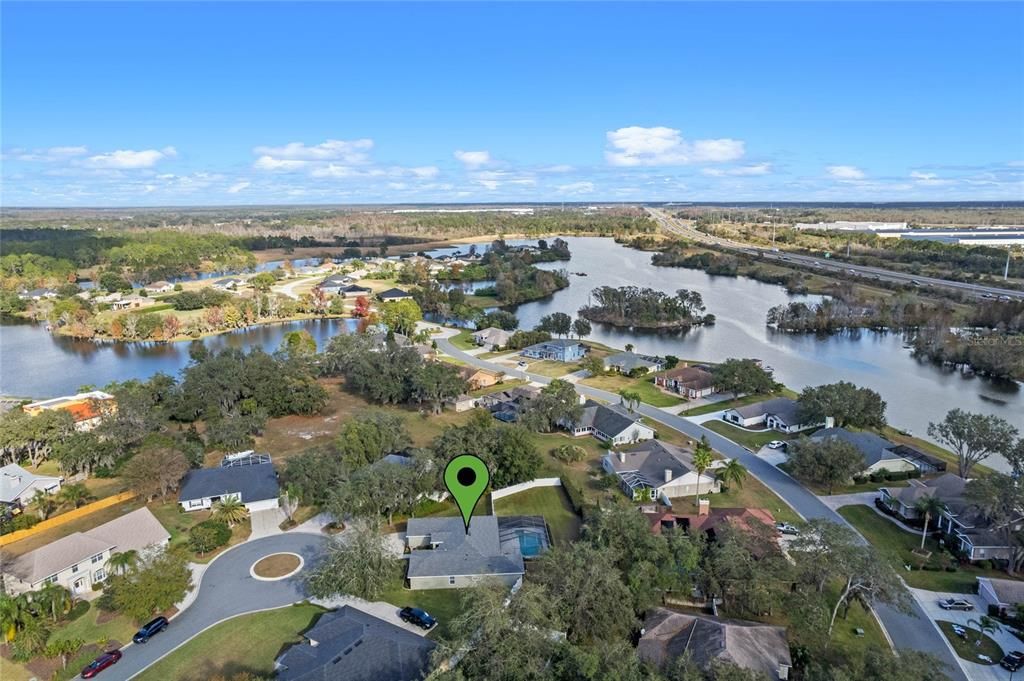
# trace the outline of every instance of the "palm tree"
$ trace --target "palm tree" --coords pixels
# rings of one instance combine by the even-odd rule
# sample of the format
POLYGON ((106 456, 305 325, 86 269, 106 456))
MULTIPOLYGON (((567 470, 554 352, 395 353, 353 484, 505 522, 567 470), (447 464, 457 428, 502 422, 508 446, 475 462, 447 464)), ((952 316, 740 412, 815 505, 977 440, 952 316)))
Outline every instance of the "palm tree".
POLYGON ((919 514, 923 515, 924 521, 922 532, 920 549, 924 549, 929 523, 932 518, 937 516, 945 510, 946 506, 939 498, 934 495, 931 495, 920 498, 915 505, 915 509, 919 514))
POLYGON ((230 497, 220 501, 215 505, 213 515, 215 519, 224 521, 231 527, 245 519, 248 514, 248 510, 237 497, 230 497))
POLYGON ((54 497, 38 488, 32 498, 31 502, 35 507, 37 512, 43 520, 47 519, 52 512, 58 507, 58 502, 54 497))
POLYGON ((78 508, 87 502, 95 499, 95 497, 84 484, 80 483, 67 485, 62 488, 59 495, 61 500, 65 503, 72 505, 73 508, 78 508))
POLYGON ((71 610, 73 603, 73 599, 69 591, 65 588, 54 583, 47 583, 38 591, 34 592, 31 596, 34 603, 38 604, 39 607, 49 610, 53 621, 56 622, 59 615, 67 614, 71 610))
POLYGON ((8 643, 14 639, 23 627, 26 620, 32 618, 26 596, 22 594, 15 596, 0 593, 0 641, 8 643))
POLYGON ((619 393, 621 401, 631 413, 642 402, 641 397, 638 392, 626 389, 622 389, 619 393))
POLYGON ((733 483, 742 488, 745 479, 748 473, 747 469, 735 459, 730 459, 724 466, 718 469, 717 477, 728 486, 733 483))
POLYGON ((970 619, 967 623, 968 626, 974 625, 978 632, 978 636, 975 643, 976 646, 980 646, 985 634, 989 634, 1001 631, 1001 627, 995 619, 987 615, 983 615, 976 619, 970 619))
POLYGON ((713 461, 712 449, 705 436, 702 436, 701 440, 695 447, 692 459, 692 464, 698 475, 695 504, 699 499, 700 478, 703 474, 711 465, 713 461))
POLYGON ((108 567, 112 573, 123 575, 134 569, 138 562, 139 556, 137 550, 128 550, 123 552, 118 552, 111 555, 107 562, 108 567))

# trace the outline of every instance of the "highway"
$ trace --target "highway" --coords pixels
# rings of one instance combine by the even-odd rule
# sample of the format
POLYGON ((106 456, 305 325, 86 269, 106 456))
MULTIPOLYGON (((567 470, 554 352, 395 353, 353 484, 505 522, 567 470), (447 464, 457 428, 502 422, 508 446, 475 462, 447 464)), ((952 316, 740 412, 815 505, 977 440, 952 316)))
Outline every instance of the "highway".
POLYGON ((861 278, 869 282, 874 280, 905 284, 924 288, 941 287, 965 292, 981 298, 997 298, 1001 296, 1024 300, 1024 291, 946 280, 842 262, 835 260, 766 249, 706 234, 695 229, 684 221, 673 217, 663 210, 647 207, 648 211, 662 229, 690 240, 759 257, 782 264, 794 264, 826 272, 838 272, 861 278))
MULTIPOLYGON (((697 440, 704 436, 716 451, 727 457, 739 460, 751 474, 767 486, 786 503, 806 519, 821 518, 848 525, 844 519, 789 475, 732 441, 698 424, 646 404, 641 403, 637 409, 640 414, 697 440)), ((927 617, 918 602, 912 599, 909 615, 886 606, 875 605, 874 609, 885 630, 896 648, 916 650, 934 655, 946 665, 945 673, 955 681, 968 681, 939 630, 927 617)), ((512 378, 522 378, 545 385, 553 379, 537 374, 531 374, 481 359, 456 348, 447 338, 435 337, 440 351, 462 362, 503 373, 512 378)), ((612 403, 619 402, 619 395, 577 383, 576 390, 584 396, 612 403)))

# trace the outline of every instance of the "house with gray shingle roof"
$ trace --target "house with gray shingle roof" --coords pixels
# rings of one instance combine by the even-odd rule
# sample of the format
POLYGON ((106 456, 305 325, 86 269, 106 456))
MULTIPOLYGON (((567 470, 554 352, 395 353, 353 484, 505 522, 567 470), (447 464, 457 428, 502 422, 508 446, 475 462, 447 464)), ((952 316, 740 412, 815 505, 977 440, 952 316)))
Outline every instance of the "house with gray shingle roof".
POLYGON ((656 440, 650 440, 619 451, 609 451, 602 460, 603 470, 618 478, 621 489, 633 500, 640 501, 652 498, 670 498, 691 496, 697 493, 717 493, 721 491, 721 483, 710 471, 698 473, 693 464, 693 453, 689 450, 656 440))
POLYGON ((407 523, 406 546, 411 552, 408 557, 407 581, 410 589, 460 588, 476 585, 487 579, 498 579, 510 585, 516 582, 526 571, 518 542, 501 542, 497 516, 472 516, 468 533, 461 517, 410 518, 407 523))
POLYGON ((221 500, 238 499, 250 512, 278 508, 279 504, 279 487, 276 473, 272 463, 260 463, 255 465, 221 467, 190 470, 182 480, 179 493, 179 503, 185 511, 208 509, 221 500))
POLYGON ((747 428, 761 426, 787 433, 793 433, 824 425, 821 423, 803 423, 799 417, 799 406, 797 402, 789 398, 781 397, 729 409, 722 413, 722 420, 747 428))
POLYGON ((429 668, 430 656, 436 644, 428 638, 347 605, 336 610, 323 614, 312 628, 304 633, 305 642, 292 645, 276 661, 276 680, 281 681, 412 681, 425 678, 429 668))
POLYGON ((0 468, 0 504, 20 508, 24 507, 35 493, 40 490, 47 494, 53 494, 59 490, 63 481, 62 477, 44 476, 31 473, 19 465, 11 463, 0 468))
POLYGON ((608 356, 604 360, 604 367, 606 371, 613 370, 622 374, 628 374, 638 369, 645 369, 649 372, 654 372, 661 371, 664 367, 664 360, 660 357, 638 354, 631 351, 626 351, 608 356))
POLYGON ((861 454, 864 462, 864 474, 868 474, 884 469, 890 472, 899 472, 916 470, 917 466, 894 451, 898 446, 874 433, 862 431, 850 431, 840 427, 821 429, 810 436, 810 441, 815 442, 830 440, 836 440, 848 443, 858 450, 861 454))
POLYGON ((592 435, 597 439, 619 445, 649 440, 655 437, 654 429, 642 423, 639 416, 630 412, 623 405, 604 405, 589 399, 584 405, 579 419, 574 422, 560 424, 576 436, 592 435))

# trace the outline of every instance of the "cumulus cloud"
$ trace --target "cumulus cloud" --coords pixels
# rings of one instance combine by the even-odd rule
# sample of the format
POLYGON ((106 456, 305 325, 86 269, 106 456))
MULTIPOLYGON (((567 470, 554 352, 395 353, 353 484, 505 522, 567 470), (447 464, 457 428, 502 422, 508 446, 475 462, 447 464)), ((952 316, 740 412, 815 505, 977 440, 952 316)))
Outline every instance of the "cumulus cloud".
POLYGON ((866 174, 860 169, 854 166, 848 165, 831 165, 826 168, 828 175, 839 180, 860 180, 865 178, 866 174))
POLYGON ((728 162, 742 157, 746 151, 744 141, 727 138, 686 141, 679 130, 666 127, 650 127, 630 126, 606 132, 608 147, 605 153, 606 161, 613 166, 659 166, 682 165, 703 162, 728 162))
POLYGON ((716 168, 705 168, 701 170, 702 174, 713 177, 734 176, 761 176, 770 174, 772 169, 771 164, 767 163, 758 163, 739 167, 722 169, 716 168))
POLYGON ((566 164, 557 164, 555 165, 547 166, 539 168, 539 172, 552 173, 566 173, 575 170, 574 166, 566 164))
POLYGON ((3 155, 3 158, 13 160, 29 162, 47 162, 64 161, 79 156, 85 155, 88 151, 85 146, 56 146, 45 149, 36 149, 32 150, 20 149, 13 149, 3 155))
POLYGON ((434 166, 423 166, 419 167, 413 167, 408 169, 408 172, 417 178, 424 179, 430 179, 438 176, 439 172, 440 172, 438 168, 434 166))
POLYGON ((136 169, 152 167, 162 160, 175 157, 177 153, 175 147, 169 146, 159 150, 152 149, 146 150, 118 150, 92 156, 87 159, 87 164, 97 168, 116 169, 136 169))
POLYGON ((232 194, 236 194, 242 191, 251 186, 251 182, 245 181, 241 181, 235 183, 228 188, 227 192, 232 194))
POLYGON ((573 195, 578 194, 590 194, 594 192, 595 186, 592 182, 586 181, 577 182, 561 185, 557 187, 558 192, 562 194, 569 194, 573 195))
POLYGON ((275 160, 308 161, 338 161, 350 165, 355 165, 369 162, 369 152, 374 146, 373 140, 364 138, 353 140, 337 140, 329 139, 322 143, 310 146, 300 142, 294 142, 281 146, 256 146, 253 151, 262 158, 267 157, 275 160))
POLYGON ((926 186, 947 186, 956 183, 956 180, 950 179, 940 178, 937 174, 928 172, 912 171, 910 175, 917 185, 926 186))
POLYGON ((493 162, 489 152, 485 150, 473 151, 455 150, 454 157, 468 168, 473 169, 481 167, 493 162))

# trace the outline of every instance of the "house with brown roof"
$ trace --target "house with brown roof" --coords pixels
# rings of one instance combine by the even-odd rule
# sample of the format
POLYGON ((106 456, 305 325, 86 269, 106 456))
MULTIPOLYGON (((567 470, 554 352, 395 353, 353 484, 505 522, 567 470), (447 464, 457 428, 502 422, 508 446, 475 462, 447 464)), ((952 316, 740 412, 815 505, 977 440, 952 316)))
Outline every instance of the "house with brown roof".
POLYGON ((682 366, 661 373, 655 376, 654 381, 656 385, 670 391, 683 395, 691 400, 706 397, 717 392, 711 372, 701 367, 693 366, 682 366))
POLYGON ((501 372, 493 371, 486 369, 467 366, 459 367, 459 372, 462 377, 467 383, 470 390, 476 390, 492 386, 498 384, 505 377, 501 372))
POLYGON ((62 410, 70 413, 74 422, 75 429, 82 432, 91 430, 97 426, 105 415, 116 412, 116 401, 113 395, 102 391, 91 391, 69 396, 64 396, 31 403, 23 406, 23 411, 31 415, 35 415, 48 410, 62 410))
POLYGON ((637 647, 637 654, 642 660, 660 668, 666 668, 675 660, 687 653, 700 668, 707 669, 716 661, 722 661, 759 673, 772 680, 788 679, 792 664, 785 628, 740 620, 731 620, 672 611, 664 608, 655 608, 645 618, 643 632, 637 647))
POLYGON ((3 570, 5 587, 14 594, 37 590, 49 582, 65 587, 74 595, 90 592, 94 584, 102 583, 109 575, 107 564, 112 554, 130 551, 143 553, 165 547, 171 536, 147 507, 143 507, 87 531, 73 533, 5 563, 3 570))

